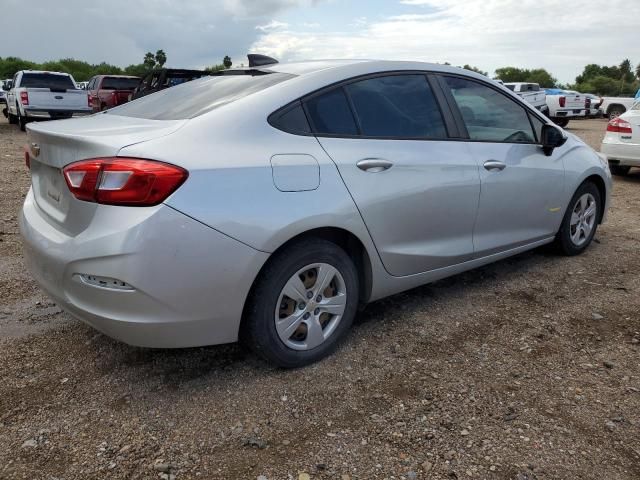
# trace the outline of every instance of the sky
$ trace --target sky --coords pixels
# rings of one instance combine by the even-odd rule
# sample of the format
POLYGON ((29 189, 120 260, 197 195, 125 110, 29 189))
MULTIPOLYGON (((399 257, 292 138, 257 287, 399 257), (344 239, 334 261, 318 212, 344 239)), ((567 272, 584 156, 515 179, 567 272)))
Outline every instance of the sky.
POLYGON ((145 52, 164 49, 168 57, 168 66, 197 68, 218 63, 229 54, 237 65, 245 61, 248 52, 271 55, 282 61, 335 58, 366 58, 415 60, 476 66, 492 75, 498 67, 546 68, 563 83, 572 82, 587 63, 614 65, 629 57, 634 65, 640 63, 640 0, 286 0, 0 0, 4 18, 14 20, 3 22, 3 40, 0 44, 0 57, 17 56, 39 62, 71 57, 97 63, 102 61, 121 66, 141 62, 145 52))

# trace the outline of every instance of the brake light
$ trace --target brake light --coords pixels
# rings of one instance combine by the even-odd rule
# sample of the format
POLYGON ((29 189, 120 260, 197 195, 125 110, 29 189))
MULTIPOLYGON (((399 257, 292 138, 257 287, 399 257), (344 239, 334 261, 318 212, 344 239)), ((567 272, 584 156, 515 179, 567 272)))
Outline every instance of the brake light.
POLYGON ((566 104, 566 97, 564 96, 560 96, 559 99, 559 106, 562 108, 564 108, 566 104))
POLYGON ((632 134, 632 128, 630 123, 622 119, 618 118, 614 118, 608 123, 607 128, 607 132, 622 133, 628 134, 632 134))
POLYGON ((88 107, 91 108, 93 107, 93 102, 92 97, 90 93, 88 93, 87 96, 88 103, 88 107))
POLYGON ((117 106, 119 102, 118 103, 119 98, 118 94, 116 92, 112 92, 111 94, 112 98, 112 104, 113 106, 117 106))
POLYGON ((84 160, 67 165, 63 170, 65 179, 69 189, 77 199, 102 204, 136 206, 149 206, 156 205, 162 202, 184 182, 188 176, 188 172, 180 167, 161 162, 141 159, 113 157, 84 160))
POLYGON ((29 101, 28 92, 26 91, 22 91, 21 93, 20 91, 20 96, 21 104, 24 105, 29 105, 29 101))
POLYGON ((585 101, 585 107, 586 109, 590 109, 591 107, 591 100, 590 98, 586 98, 585 101))

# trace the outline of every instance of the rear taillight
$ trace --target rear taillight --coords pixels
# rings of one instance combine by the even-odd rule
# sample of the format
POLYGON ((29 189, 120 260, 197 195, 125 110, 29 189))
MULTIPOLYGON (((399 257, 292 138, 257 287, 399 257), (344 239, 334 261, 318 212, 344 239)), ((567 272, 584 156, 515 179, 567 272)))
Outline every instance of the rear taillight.
POLYGON ((92 97, 90 93, 87 94, 88 107, 91 108, 93 107, 93 102, 92 97))
POLYGON ((591 100, 590 98, 586 98, 585 101, 585 107, 587 110, 591 108, 591 100))
POLYGON ((67 165, 63 170, 65 179, 69 189, 77 199, 85 201, 103 204, 137 206, 149 206, 156 205, 162 202, 184 182, 188 176, 188 172, 182 168, 162 162, 139 159, 114 157, 85 160, 67 165))
POLYGON ((566 104, 566 97, 564 96, 560 96, 559 99, 559 106, 562 108, 564 108, 566 104))
POLYGON ((632 128, 630 123, 622 119, 618 118, 614 118, 608 123, 607 128, 607 132, 621 133, 632 134, 632 128))
POLYGON ((119 97, 117 93, 116 92, 112 92, 111 94, 112 98, 112 104, 113 106, 117 106, 118 105, 119 97))
POLYGON ((21 104, 24 105, 29 105, 29 99, 27 90, 22 92, 20 92, 20 96, 21 104))

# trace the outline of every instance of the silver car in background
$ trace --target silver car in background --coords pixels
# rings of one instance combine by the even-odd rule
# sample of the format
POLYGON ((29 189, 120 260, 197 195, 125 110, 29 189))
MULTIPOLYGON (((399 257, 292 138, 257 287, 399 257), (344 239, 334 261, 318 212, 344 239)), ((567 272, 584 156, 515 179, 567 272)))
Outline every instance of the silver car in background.
POLYGON ((507 89, 470 71, 428 63, 348 60, 265 65, 195 80, 90 117, 30 125, 28 162, 33 182, 19 219, 30 271, 44 289, 64 310, 106 334, 135 346, 174 348, 242 341, 273 364, 285 367, 303 366, 329 354, 346 334, 360 305, 552 242, 564 253, 572 256, 586 250, 610 203, 611 177, 605 160, 573 135, 567 134, 507 89))

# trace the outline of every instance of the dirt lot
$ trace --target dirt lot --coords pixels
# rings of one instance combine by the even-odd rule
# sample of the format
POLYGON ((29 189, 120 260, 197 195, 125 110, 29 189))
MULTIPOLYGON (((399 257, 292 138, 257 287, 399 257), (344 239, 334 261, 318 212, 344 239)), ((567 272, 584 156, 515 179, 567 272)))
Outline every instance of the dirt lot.
MULTIPOLYGON (((29 182, 21 151, 26 136, 1 120, 0 133, 0 479, 51 479, 292 479, 350 479, 479 478, 504 479, 639 479, 640 467, 640 172, 615 181, 614 204, 607 224, 599 229, 594 245, 581 257, 565 258, 541 249, 373 304, 361 315, 347 342, 335 356, 317 365, 296 371, 275 371, 234 345, 175 351, 137 349, 120 344, 69 318, 40 292, 24 269, 16 219, 29 182)), ((597 148, 605 130, 605 120, 573 122, 569 128, 597 148)))

